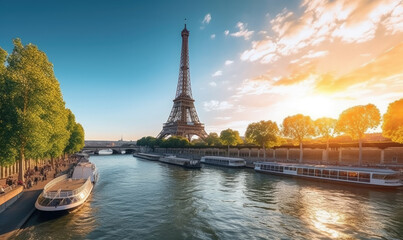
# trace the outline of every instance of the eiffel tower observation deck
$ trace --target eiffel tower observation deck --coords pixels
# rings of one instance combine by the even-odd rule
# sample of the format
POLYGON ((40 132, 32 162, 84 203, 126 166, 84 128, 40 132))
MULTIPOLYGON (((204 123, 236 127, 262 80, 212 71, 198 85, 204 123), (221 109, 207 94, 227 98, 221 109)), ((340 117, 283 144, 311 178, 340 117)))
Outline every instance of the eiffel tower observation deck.
POLYGON ((180 65, 178 83, 175 97, 173 107, 166 123, 163 124, 163 129, 156 138, 164 138, 168 136, 180 136, 188 138, 189 140, 195 135, 203 139, 207 137, 207 134, 204 129, 204 124, 201 123, 198 117, 194 104, 194 100, 192 96, 189 66, 189 53, 188 44, 189 32, 187 29, 185 23, 185 26, 181 33, 182 39, 182 44, 180 65))

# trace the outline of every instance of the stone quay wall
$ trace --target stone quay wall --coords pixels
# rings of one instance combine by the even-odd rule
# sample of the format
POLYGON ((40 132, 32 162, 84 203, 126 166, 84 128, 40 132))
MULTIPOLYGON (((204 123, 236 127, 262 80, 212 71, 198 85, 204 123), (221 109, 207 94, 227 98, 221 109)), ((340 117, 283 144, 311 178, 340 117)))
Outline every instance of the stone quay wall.
MULTIPOLYGON (((328 160, 326 161, 326 149, 308 148, 303 148, 303 163, 318 164, 347 165, 358 165, 359 148, 350 147, 346 148, 329 149, 328 160)), ((286 148, 266 149, 266 158, 264 158, 264 153, 263 149, 253 148, 230 148, 229 157, 240 157, 252 161, 264 161, 299 162, 299 158, 300 152, 299 148, 286 148)), ((378 165, 403 166, 403 147, 391 147, 384 149, 369 147, 363 147, 363 165, 367 165, 374 166, 378 165)), ((161 154, 173 154, 179 156, 183 156, 190 157, 194 159, 199 159, 203 156, 209 155, 218 156, 228 156, 227 149, 221 148, 156 148, 154 152, 161 154)))

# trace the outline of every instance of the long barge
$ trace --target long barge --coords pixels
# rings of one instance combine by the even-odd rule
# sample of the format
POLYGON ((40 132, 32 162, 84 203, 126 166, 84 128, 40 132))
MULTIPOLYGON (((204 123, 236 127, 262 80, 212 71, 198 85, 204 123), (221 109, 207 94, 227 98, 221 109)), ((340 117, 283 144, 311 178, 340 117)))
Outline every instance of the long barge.
POLYGON ((159 155, 154 154, 138 153, 134 153, 133 156, 136 157, 144 159, 153 161, 157 161, 159 160, 161 156, 159 155))
POLYGON ((246 166, 246 162, 244 159, 240 158, 227 157, 217 156, 203 156, 200 161, 201 163, 214 165, 221 166, 236 168, 244 167, 246 166))
POLYGON ((179 158, 175 156, 164 156, 166 157, 162 157, 158 160, 161 162, 169 164, 181 166, 187 168, 201 168, 200 161, 198 160, 192 160, 184 158, 179 158))
POLYGON ((363 186, 385 188, 395 188, 402 187, 403 185, 400 179, 400 173, 389 169, 364 168, 356 167, 326 166, 322 165, 315 165, 295 164, 271 162, 255 162, 255 171, 264 173, 289 176, 329 182, 356 184, 363 186))

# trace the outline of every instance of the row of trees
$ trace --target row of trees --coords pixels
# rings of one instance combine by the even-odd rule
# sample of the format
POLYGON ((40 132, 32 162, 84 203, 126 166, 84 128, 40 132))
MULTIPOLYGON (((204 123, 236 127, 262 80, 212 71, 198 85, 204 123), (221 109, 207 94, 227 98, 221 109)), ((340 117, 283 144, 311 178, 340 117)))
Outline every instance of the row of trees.
POLYGON ((19 180, 23 180, 25 159, 39 159, 60 157, 66 153, 73 153, 82 149, 84 145, 84 131, 82 126, 76 122, 74 115, 65 105, 58 81, 54 75, 53 66, 49 61, 45 53, 39 50, 35 45, 29 44, 24 46, 20 39, 14 39, 14 48, 11 54, 0 48, 0 154, 0 165, 5 166, 19 162, 19 180))
MULTIPOLYGON (((313 120, 308 116, 300 114, 287 117, 282 122, 281 128, 273 121, 262 121, 249 124, 245 133, 245 139, 242 140, 238 131, 230 129, 223 130, 219 135, 211 132, 205 140, 198 139, 189 143, 186 138, 176 137, 172 137, 166 140, 156 139, 152 137, 141 138, 136 144, 143 146, 177 147, 198 146, 225 146, 229 147, 241 144, 253 144, 261 147, 265 150, 267 148, 281 145, 285 142, 285 138, 289 138, 300 145, 300 163, 303 158, 303 142, 309 138, 320 137, 326 141, 326 153, 325 160, 328 160, 329 140, 337 135, 344 134, 348 135, 354 140, 359 141, 359 164, 362 165, 362 143, 366 132, 371 129, 376 129, 379 125, 381 121, 381 116, 377 107, 372 104, 356 106, 347 109, 340 114, 338 119, 328 118, 325 117, 313 120), (181 145, 177 139, 181 139, 181 145)), ((403 98, 390 104, 386 114, 384 114, 382 128, 384 136, 389 138, 393 141, 403 143, 403 98)), ((266 151, 264 151, 264 157, 266 157, 266 151)))

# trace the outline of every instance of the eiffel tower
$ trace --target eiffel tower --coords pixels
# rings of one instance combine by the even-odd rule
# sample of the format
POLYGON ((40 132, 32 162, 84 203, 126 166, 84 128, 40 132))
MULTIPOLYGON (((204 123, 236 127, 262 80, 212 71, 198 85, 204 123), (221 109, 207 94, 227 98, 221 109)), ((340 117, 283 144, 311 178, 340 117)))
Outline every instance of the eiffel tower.
POLYGON ((192 96, 189 66, 188 40, 189 32, 186 28, 186 23, 185 26, 181 33, 182 39, 182 44, 180 65, 177 89, 172 110, 166 123, 163 124, 163 129, 156 138, 163 138, 170 135, 173 136, 180 136, 188 138, 190 140, 194 134, 195 135, 203 139, 207 137, 207 134, 204 129, 204 124, 201 123, 198 117, 194 104, 194 100, 192 96))

